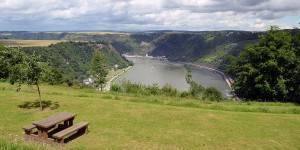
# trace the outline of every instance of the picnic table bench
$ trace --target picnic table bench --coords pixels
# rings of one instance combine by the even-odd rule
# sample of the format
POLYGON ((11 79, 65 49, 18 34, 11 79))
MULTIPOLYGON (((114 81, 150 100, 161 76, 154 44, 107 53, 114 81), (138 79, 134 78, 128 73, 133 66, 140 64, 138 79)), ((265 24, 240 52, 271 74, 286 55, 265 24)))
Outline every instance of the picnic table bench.
POLYGON ((61 112, 63 113, 56 114, 52 116, 46 118, 39 121, 34 122, 30 125, 24 126, 23 129, 25 132, 25 138, 30 139, 36 140, 44 142, 51 144, 55 141, 57 141, 62 144, 64 141, 65 136, 66 136, 77 131, 81 132, 82 133, 87 133, 87 129, 88 123, 84 122, 77 124, 73 126, 73 121, 76 115, 76 114, 69 113, 65 112, 61 112), (37 129, 37 134, 34 134, 32 130, 37 129), (63 121, 63 124, 59 124, 62 123, 63 121))
POLYGON ((54 134, 53 137, 56 138, 59 143, 64 143, 64 137, 76 131, 79 131, 81 133, 87 133, 87 130, 88 122, 82 122, 80 123, 79 123, 66 129, 54 134))

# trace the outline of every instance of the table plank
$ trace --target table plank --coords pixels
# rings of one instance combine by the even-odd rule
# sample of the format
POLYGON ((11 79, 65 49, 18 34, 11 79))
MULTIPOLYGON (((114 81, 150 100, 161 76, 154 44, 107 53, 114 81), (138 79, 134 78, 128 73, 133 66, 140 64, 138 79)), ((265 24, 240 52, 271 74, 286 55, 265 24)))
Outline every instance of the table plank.
POLYGON ((74 114, 66 112, 61 112, 63 113, 56 114, 52 116, 46 118, 39 121, 34 122, 33 124, 39 127, 46 128, 48 128, 54 125, 55 125, 60 122, 68 120, 75 117, 77 115, 75 114, 74 114))

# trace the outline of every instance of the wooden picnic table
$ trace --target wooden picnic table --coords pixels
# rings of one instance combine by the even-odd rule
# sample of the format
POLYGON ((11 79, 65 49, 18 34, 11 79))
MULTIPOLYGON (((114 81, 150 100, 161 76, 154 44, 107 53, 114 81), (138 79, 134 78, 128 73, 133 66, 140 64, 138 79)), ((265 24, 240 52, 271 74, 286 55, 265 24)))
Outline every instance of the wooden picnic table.
POLYGON ((34 122, 33 125, 35 125, 38 130, 38 138, 47 140, 49 138, 48 133, 49 131, 55 127, 57 127, 55 126, 61 122, 64 122, 64 126, 67 127, 71 126, 73 125, 73 121, 76 115, 76 114, 69 113, 65 112, 61 112, 63 113, 56 114, 52 116, 46 118, 39 121, 34 122))

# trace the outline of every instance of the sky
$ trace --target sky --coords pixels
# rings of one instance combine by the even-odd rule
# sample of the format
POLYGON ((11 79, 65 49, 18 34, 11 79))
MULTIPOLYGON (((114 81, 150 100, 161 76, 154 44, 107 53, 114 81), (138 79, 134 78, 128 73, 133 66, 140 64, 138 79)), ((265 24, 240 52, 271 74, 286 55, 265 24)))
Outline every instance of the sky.
POLYGON ((97 30, 131 31, 160 30, 176 30, 199 31, 226 30, 235 30, 262 31, 266 30, 272 25, 276 25, 283 29, 300 27, 300 0, 0 0, 0 31, 74 31, 97 30))

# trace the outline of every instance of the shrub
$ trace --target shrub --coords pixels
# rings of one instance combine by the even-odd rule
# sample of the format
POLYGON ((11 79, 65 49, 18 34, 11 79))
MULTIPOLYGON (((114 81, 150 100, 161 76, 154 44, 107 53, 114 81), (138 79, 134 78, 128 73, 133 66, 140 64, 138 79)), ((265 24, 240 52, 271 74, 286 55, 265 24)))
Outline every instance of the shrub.
POLYGON ((185 91, 184 91, 180 93, 180 97, 185 98, 183 97, 188 97, 189 96, 189 92, 185 91))
POLYGON ((220 101, 224 99, 221 92, 214 87, 209 87, 205 89, 203 93, 203 99, 205 99, 213 101, 220 101))
POLYGON ((194 81, 190 81, 190 84, 189 93, 192 97, 199 98, 201 94, 202 94, 205 89, 202 85, 199 84, 194 81))
POLYGON ((161 91, 163 95, 170 96, 174 97, 178 95, 178 90, 170 85, 171 84, 166 84, 162 87, 161 91))
POLYGON ((139 83, 132 83, 129 81, 124 80, 124 81, 121 82, 121 86, 123 87, 125 92, 127 93, 140 94, 146 94, 145 90, 142 88, 146 87, 139 83))
POLYGON ((157 83, 153 83, 151 86, 147 86, 147 89, 146 89, 148 93, 152 95, 156 95, 160 94, 160 90, 158 84, 157 83))
POLYGON ((124 92, 124 90, 122 86, 118 84, 113 84, 110 88, 111 91, 116 92, 124 92))

